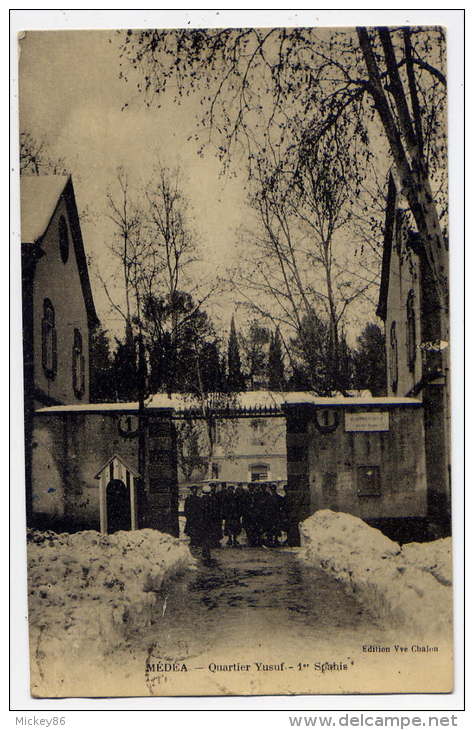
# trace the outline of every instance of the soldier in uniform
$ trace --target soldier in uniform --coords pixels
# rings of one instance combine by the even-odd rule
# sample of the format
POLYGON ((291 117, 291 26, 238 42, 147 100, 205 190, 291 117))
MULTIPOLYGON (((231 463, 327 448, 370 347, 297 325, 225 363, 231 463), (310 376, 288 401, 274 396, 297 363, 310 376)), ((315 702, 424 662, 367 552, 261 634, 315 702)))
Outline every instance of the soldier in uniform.
POLYGON ((277 493, 277 488, 275 483, 269 483, 266 494, 265 515, 265 531, 268 547, 275 547, 279 545, 278 539, 280 535, 280 505, 281 499, 277 493))
POLYGON ((211 548, 215 542, 215 535, 213 535, 212 529, 215 524, 215 500, 212 495, 210 485, 205 485, 202 489, 202 496, 200 497, 201 517, 199 536, 199 543, 202 549, 202 558, 208 562, 211 558, 211 548))
POLYGON ((239 544, 237 538, 241 531, 241 507, 239 498, 234 489, 234 485, 228 485, 226 492, 225 498, 222 503, 222 514, 224 521, 224 533, 228 538, 227 545, 232 546, 238 546, 239 544))
POLYGON ((201 499, 198 495, 198 486, 193 484, 190 488, 190 493, 186 498, 184 505, 184 513, 186 518, 185 533, 190 539, 190 546, 194 547, 199 544, 199 540, 201 527, 201 499))
POLYGON ((300 540, 299 523, 302 510, 302 498, 300 494, 294 490, 290 490, 286 484, 285 486, 284 511, 286 522, 287 544, 291 547, 297 547, 301 544, 300 540))
POLYGON ((288 541, 289 521, 288 493, 288 488, 286 484, 283 486, 284 492, 284 496, 280 498, 280 518, 279 522, 280 526, 280 530, 286 533, 285 543, 286 545, 288 541))
POLYGON ((244 494, 241 501, 242 523, 245 530, 248 544, 251 547, 255 546, 256 542, 256 538, 255 521, 253 509, 254 503, 255 483, 250 482, 247 489, 244 494))
POLYGON ((252 512, 252 516, 254 535, 254 546, 260 547, 263 543, 263 537, 266 526, 267 494, 264 484, 257 483, 253 492, 252 512))
POLYGON ((209 528, 211 532, 212 540, 212 546, 217 548, 221 547, 220 542, 223 536, 222 529, 222 499, 221 492, 217 492, 217 482, 210 484, 209 493, 212 505, 212 515, 209 528))

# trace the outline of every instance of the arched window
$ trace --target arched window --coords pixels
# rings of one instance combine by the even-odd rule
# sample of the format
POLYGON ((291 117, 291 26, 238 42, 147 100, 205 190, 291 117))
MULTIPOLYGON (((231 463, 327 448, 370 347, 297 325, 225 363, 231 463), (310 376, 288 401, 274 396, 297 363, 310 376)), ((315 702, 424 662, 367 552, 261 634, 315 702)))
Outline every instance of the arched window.
POLYGON ((64 264, 67 262, 69 253, 69 236, 68 229, 65 217, 61 216, 59 220, 58 228, 59 238, 59 245, 61 258, 64 264))
POLYGON ((83 348, 82 335, 78 329, 74 329, 74 336, 72 358, 72 373, 73 389, 77 398, 82 398, 85 391, 85 359, 83 353, 83 348))
POLYGON ((394 393, 397 391, 398 379, 398 348, 396 326, 396 322, 392 322, 390 333, 390 347, 389 370, 390 379, 392 390, 394 393))
POLYGON ((415 295, 413 290, 410 290, 407 299, 406 307, 407 323, 407 362, 409 370, 413 372, 415 367, 416 355, 416 330, 415 307, 415 295))
POLYGON ((42 364, 45 374, 48 379, 54 379, 57 372, 57 339, 54 307, 49 299, 44 299, 43 306, 42 333, 42 364))

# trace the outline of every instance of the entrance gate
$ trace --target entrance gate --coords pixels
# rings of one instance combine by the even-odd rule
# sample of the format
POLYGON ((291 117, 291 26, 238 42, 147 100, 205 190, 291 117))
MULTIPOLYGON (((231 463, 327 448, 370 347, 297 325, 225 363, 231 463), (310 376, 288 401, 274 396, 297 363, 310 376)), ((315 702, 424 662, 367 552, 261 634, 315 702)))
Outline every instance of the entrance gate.
MULTIPOLYGON (((285 418, 286 426, 287 496, 290 527, 288 535, 288 545, 293 546, 299 546, 300 542, 298 523, 310 515, 309 483, 307 449, 307 421, 310 413, 304 407, 296 409, 275 403, 271 405, 262 405, 248 406, 230 405, 226 407, 216 407, 212 409, 212 417, 215 421, 239 419, 274 418, 285 418)), ((184 408, 175 410, 172 417, 173 421, 180 420, 204 420, 202 413, 198 408, 184 408)))
MULTIPOLYGON (((367 521, 421 519, 427 516, 426 442, 423 401, 413 398, 318 397, 308 393, 261 394, 261 403, 272 398, 272 405, 254 405, 260 394, 247 393, 235 399, 236 406, 208 408, 213 419, 253 419, 279 417, 285 419, 286 456, 288 497, 293 525, 297 524, 319 509, 331 509, 350 513, 367 521)), ((199 408, 188 408, 184 398, 174 399, 172 407, 163 406, 169 399, 164 396, 149 401, 141 412, 134 404, 91 404, 50 407, 35 412, 34 444, 47 443, 50 447, 33 451, 36 514, 44 523, 96 529, 100 519, 100 531, 107 533, 111 529, 151 527, 174 535, 178 535, 178 487, 176 422, 180 419, 204 419, 199 408), (45 494, 42 484, 53 479, 54 486, 45 494), (118 510, 124 514, 123 522, 116 517, 118 510), (113 480, 120 480, 122 484, 112 484, 113 480)), ((290 542, 297 545, 298 537, 296 528, 290 542)), ((264 465, 259 456, 254 465, 264 465)))

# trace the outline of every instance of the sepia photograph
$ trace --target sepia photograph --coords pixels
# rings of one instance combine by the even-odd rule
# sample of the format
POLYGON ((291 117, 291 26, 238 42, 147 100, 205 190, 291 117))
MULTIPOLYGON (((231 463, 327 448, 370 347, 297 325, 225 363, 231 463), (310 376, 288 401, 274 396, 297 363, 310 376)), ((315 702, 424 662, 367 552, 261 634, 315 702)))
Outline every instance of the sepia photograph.
POLYGON ((18 33, 19 123, 24 438, 30 689, 33 698, 419 693, 453 692, 453 643, 450 331, 448 191, 447 60, 450 48, 445 28, 431 24, 342 26, 331 27, 167 27, 106 30, 29 30, 18 33))

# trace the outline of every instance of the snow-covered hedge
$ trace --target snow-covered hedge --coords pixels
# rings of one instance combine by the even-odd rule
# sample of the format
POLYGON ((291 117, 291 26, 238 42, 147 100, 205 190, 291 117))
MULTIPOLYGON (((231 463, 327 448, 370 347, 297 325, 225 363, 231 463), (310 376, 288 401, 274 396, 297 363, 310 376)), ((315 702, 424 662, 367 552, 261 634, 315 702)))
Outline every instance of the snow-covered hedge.
POLYGON ((378 618, 385 620, 393 626, 403 626, 411 629, 420 636, 444 636, 449 639, 452 617, 451 562, 451 538, 425 543, 410 543, 402 547, 359 518, 349 514, 321 509, 301 524, 304 547, 300 554, 301 559, 308 563, 319 567, 331 574, 378 618))
POLYGON ((156 592, 165 581, 193 565, 194 561, 186 544, 174 538, 150 529, 104 535, 95 531, 86 531, 70 534, 28 531, 28 590, 32 686, 46 682, 46 673, 52 682, 59 681, 66 657, 69 664, 82 657, 103 657, 120 643, 129 630, 150 625, 154 611, 156 592))

